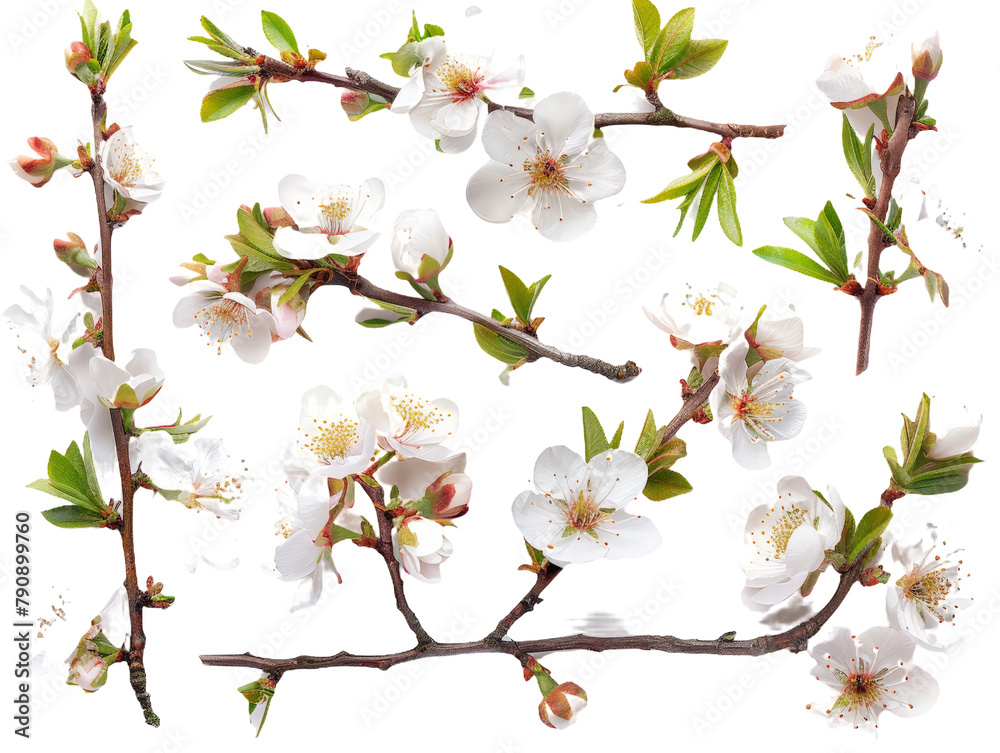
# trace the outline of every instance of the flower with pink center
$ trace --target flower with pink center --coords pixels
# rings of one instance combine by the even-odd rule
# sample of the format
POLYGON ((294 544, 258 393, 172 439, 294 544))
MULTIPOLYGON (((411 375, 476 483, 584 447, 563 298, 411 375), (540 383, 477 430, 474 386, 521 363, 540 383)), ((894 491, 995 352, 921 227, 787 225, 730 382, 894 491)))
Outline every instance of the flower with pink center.
POLYGON ((634 516, 624 511, 625 507, 639 497, 647 483, 648 469, 644 460, 635 453, 611 449, 594 457, 587 463, 577 454, 565 446, 554 446, 543 451, 536 461, 533 480, 538 492, 525 490, 515 499, 512 510, 515 522, 527 542, 555 564, 561 566, 592 561, 604 557, 611 559, 641 557, 654 550, 662 541, 654 524, 644 516, 634 516))
POLYGON ((845 628, 839 628, 831 640, 816 645, 810 652, 817 663, 812 673, 817 679, 831 687, 838 695, 833 704, 822 712, 834 723, 845 723, 854 727, 873 731, 877 728, 880 715, 885 711, 901 716, 916 716, 928 710, 938 698, 938 686, 934 678, 921 669, 910 664, 915 644, 897 629, 877 626, 855 636, 845 628))
POLYGON ((174 325, 183 328, 197 323, 210 344, 215 344, 219 354, 227 341, 239 358, 248 363, 260 363, 267 356, 272 340, 272 335, 278 331, 277 323, 270 311, 260 307, 250 298, 239 290, 243 262, 227 275, 224 285, 207 279, 204 287, 178 301, 173 316, 174 325))
POLYGON ((277 227, 273 239, 274 248, 286 258, 314 260, 333 254, 352 256, 363 254, 379 236, 378 232, 370 228, 369 224, 384 203, 384 186, 381 180, 374 178, 364 181, 360 186, 338 185, 326 185, 312 181, 302 175, 292 174, 279 181, 278 192, 281 205, 295 225, 277 227))
POLYGON ((490 68, 490 57, 448 54, 445 42, 442 38, 434 37, 420 43, 418 50, 422 61, 408 83, 398 93, 391 106, 391 111, 400 114, 409 114, 411 122, 419 133, 438 142, 441 150, 447 153, 463 152, 476 140, 479 114, 488 100, 486 93, 490 91, 521 86, 524 76, 524 57, 520 57, 511 65, 500 73, 494 73, 490 68))
POLYGON ((491 160, 474 174, 468 184, 466 194, 471 208, 485 221, 500 223, 509 221, 522 210, 530 210, 532 223, 543 236, 551 240, 568 241, 579 237, 596 223, 595 201, 618 193, 625 183, 625 172, 622 163, 604 144, 603 139, 591 140, 594 129, 594 116, 581 97, 575 93, 563 92, 545 98, 534 108, 533 122, 503 110, 494 111, 488 117, 483 132, 483 144, 491 160))
POLYGON ((713 410, 718 421, 720 430, 732 443, 734 460, 746 469, 755 470, 766 468, 770 463, 767 447, 768 443, 789 439, 800 433, 805 423, 806 411, 805 405, 793 398, 793 390, 799 384, 809 379, 810 375, 786 357, 768 361, 758 369, 748 370, 745 361, 749 346, 744 343, 729 350, 722 371, 722 383, 713 395, 713 410))

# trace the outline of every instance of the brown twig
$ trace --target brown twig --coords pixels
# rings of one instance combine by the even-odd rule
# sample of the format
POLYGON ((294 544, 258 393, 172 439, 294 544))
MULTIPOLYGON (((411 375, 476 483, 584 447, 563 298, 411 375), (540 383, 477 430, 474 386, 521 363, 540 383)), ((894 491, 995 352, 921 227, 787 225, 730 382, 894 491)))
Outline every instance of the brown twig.
POLYGON ((392 535, 392 517, 385 509, 384 490, 379 486, 370 486, 362 479, 358 483, 371 499, 378 519, 379 531, 378 543, 375 548, 383 558, 388 569, 393 588, 397 609, 401 613, 417 640, 417 648, 435 642, 423 627, 407 601, 400 569, 393 550, 392 535))
POLYGON ((360 655, 342 651, 332 656, 316 656, 304 655, 287 659, 273 659, 246 653, 239 655, 201 655, 202 663, 209 666, 247 667, 278 674, 297 669, 315 669, 351 666, 386 670, 395 665, 421 658, 488 653, 508 654, 516 657, 531 654, 581 650, 599 652, 614 650, 640 650, 687 654, 707 654, 725 656, 758 656, 785 650, 795 653, 806 649, 809 641, 837 611, 862 571, 870 547, 864 550, 842 574, 837 589, 827 604, 813 616, 784 632, 742 640, 730 639, 729 633, 717 639, 684 639, 669 635, 589 636, 581 634, 516 642, 491 639, 492 634, 479 641, 456 643, 433 642, 404 651, 378 655, 360 655))
MULTIPOLYGON (((207 654, 200 657, 203 664, 210 666, 246 667, 261 670, 278 679, 287 671, 339 667, 363 667, 387 670, 395 665, 421 658, 490 653, 511 655, 523 663, 530 654, 580 650, 599 652, 610 650, 642 650, 672 653, 754 656, 785 650, 795 653, 806 649, 810 641, 837 611, 862 572, 872 544, 867 547, 842 571, 839 584, 831 599, 816 614, 782 633, 759 636, 752 639, 736 640, 728 633, 715 639, 685 639, 667 635, 605 636, 599 637, 580 634, 515 642, 505 638, 513 625, 541 601, 540 595, 562 570, 550 564, 538 572, 532 588, 497 625, 495 629, 480 640, 465 642, 439 642, 428 636, 406 602, 398 567, 391 549, 391 519, 383 508, 384 497, 380 488, 361 483, 379 512, 380 551, 385 559, 393 581, 399 611, 403 614, 418 640, 415 648, 388 654, 359 655, 344 651, 328 656, 303 655, 286 659, 275 659, 249 654, 207 654)), ((717 373, 685 400, 675 419, 668 424, 669 438, 702 406, 718 382, 717 373)))
MULTIPOLYGON (((884 294, 881 289, 879 266, 881 254, 892 242, 885 238, 884 231, 872 221, 868 241, 867 279, 863 288, 857 294, 861 307, 861 316, 856 367, 856 373, 860 375, 868 368, 870 354, 872 329, 875 306, 884 294)), ((900 172, 902 157, 908 141, 916 135, 916 131, 911 129, 915 112, 915 99, 908 92, 899 97, 896 110, 895 128, 886 148, 881 156, 881 167, 883 178, 873 213, 884 223, 886 219, 892 195, 893 185, 900 172)))
POLYGON ((673 438, 686 422, 690 420, 698 410, 702 408, 708 400, 712 392, 720 381, 720 373, 716 370, 695 392, 685 398, 681 408, 671 421, 667 425, 663 436, 660 441, 665 442, 673 438))
POLYGON ((563 569, 551 563, 546 563, 537 573, 535 583, 529 591, 507 615, 498 623, 496 627, 484 640, 488 643, 495 643, 503 640, 513 625, 523 616, 534 609, 536 605, 542 601, 540 594, 555 578, 563 569))
MULTIPOLYGON (((684 116, 676 113, 661 105, 651 112, 637 113, 599 113, 595 115, 595 128, 601 129, 612 126, 631 125, 661 126, 696 129, 731 138, 779 138, 784 134, 785 125, 760 126, 728 123, 717 123, 684 116)), ((247 55, 257 58, 261 75, 268 77, 273 76, 303 82, 316 82, 367 93, 382 98, 391 105, 400 89, 375 79, 365 72, 350 68, 346 68, 346 77, 303 68, 297 68, 274 58, 260 55, 250 48, 244 48, 247 55)), ((529 120, 533 117, 533 109, 488 102, 489 111, 504 110, 529 120)))
POLYGON ((451 300, 431 300, 397 293, 380 287, 356 273, 324 268, 321 275, 317 275, 317 285, 336 285, 348 288, 353 294, 365 297, 371 300, 409 308, 417 312, 417 319, 429 313, 443 313, 459 317, 488 329, 523 346, 528 353, 525 360, 532 362, 542 359, 547 359, 568 367, 578 367, 617 382, 627 382, 640 374, 642 370, 631 360, 622 365, 614 365, 587 355, 569 354, 541 342, 537 337, 516 329, 505 326, 492 318, 460 305, 451 300))
MULTIPOLYGON (((135 696, 142 708, 147 724, 159 727, 159 718, 153 711, 150 696, 147 691, 144 663, 144 651, 146 640, 143 625, 144 594, 139 589, 136 567, 133 522, 134 485, 130 466, 129 443, 120 409, 111 409, 110 414, 122 490, 122 518, 116 529, 120 532, 125 566, 125 586, 128 600, 130 621, 130 635, 127 656, 131 683, 135 696)), ((114 361, 113 312, 112 236, 114 224, 109 220, 105 198, 105 184, 100 156, 100 149, 104 139, 102 126, 107 110, 102 94, 94 92, 92 96, 91 112, 94 138, 94 153, 87 169, 93 179, 101 243, 99 286, 101 295, 103 328, 101 346, 104 357, 114 361)))

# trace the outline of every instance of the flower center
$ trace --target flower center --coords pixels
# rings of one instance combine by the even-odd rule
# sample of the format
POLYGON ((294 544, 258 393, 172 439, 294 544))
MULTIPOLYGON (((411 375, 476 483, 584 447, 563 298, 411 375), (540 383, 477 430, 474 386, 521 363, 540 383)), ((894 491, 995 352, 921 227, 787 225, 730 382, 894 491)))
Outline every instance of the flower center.
POLYGON ((788 543, 794 531, 808 521, 808 512, 792 504, 789 508, 786 509, 772 526, 771 533, 771 540, 776 554, 781 555, 786 552, 788 543))
POLYGON ((232 339, 241 335, 245 332, 247 337, 253 336, 250 330, 250 312, 244 304, 228 298, 224 298, 198 312, 195 316, 204 333, 212 340, 216 340, 219 354, 226 338, 232 339))
POLYGON ((444 421, 447 416, 442 411, 425 400, 413 395, 405 395, 403 396, 391 396, 390 401, 394 409, 403 422, 402 430, 397 434, 397 439, 401 439, 429 431, 433 431, 435 427, 444 421))
POLYGON ((578 531, 587 532, 605 518, 606 514, 594 504, 592 495, 588 496, 587 491, 585 490, 580 492, 576 500, 572 503, 567 505, 567 524, 578 531))
POLYGON ((62 366, 62 362, 58 356, 59 341, 53 338, 50 338, 46 341, 50 349, 49 355, 50 361, 54 362, 55 365, 62 366))
POLYGON ((319 225, 322 232, 328 235, 343 235, 352 228, 348 223, 353 209, 353 202, 347 191, 339 194, 331 194, 322 202, 317 205, 320 213, 319 220, 319 225))
POLYGON ((759 402, 749 393, 742 393, 737 396, 731 395, 731 405, 733 409, 738 415, 742 419, 748 416, 752 417, 767 416, 773 414, 775 406, 771 403, 759 402))
POLYGON ((844 690, 836 705, 842 707, 846 706, 846 712, 861 712, 866 719, 874 714, 864 712, 882 705, 883 689, 880 676, 867 673, 853 673, 847 675, 844 684, 844 690))
POLYGON ((471 98, 477 94, 484 77, 478 68, 474 71, 467 65, 450 59, 437 68, 436 75, 441 81, 453 94, 453 101, 463 101, 471 98))
POLYGON ((151 159, 136 146, 121 143, 112 148, 112 156, 108 170, 113 180, 123 187, 130 188, 135 186, 155 160, 151 159))
POLYGON ((303 445, 304 449, 312 453, 319 459, 327 464, 345 458, 358 442, 358 422, 344 416, 338 421, 331 421, 314 419, 318 432, 312 435, 305 433, 306 441, 303 445))
POLYGON ((565 160, 561 157, 555 159, 547 149, 544 154, 540 151, 533 157, 525 158, 522 169, 529 175, 528 195, 533 197, 540 191, 552 189, 566 191, 567 181, 564 175, 565 160))
POLYGON ((935 569, 928 572, 921 572, 920 566, 914 566, 910 573, 898 579, 896 583, 902 590, 904 597, 918 602, 925 607, 941 621, 945 620, 941 608, 952 589, 952 583, 946 574, 946 568, 935 569))
POLYGON ((708 296, 700 293, 696 295, 688 294, 685 299, 685 302, 681 305, 687 305, 695 315, 715 316, 714 308, 718 303, 716 295, 712 294, 708 296))

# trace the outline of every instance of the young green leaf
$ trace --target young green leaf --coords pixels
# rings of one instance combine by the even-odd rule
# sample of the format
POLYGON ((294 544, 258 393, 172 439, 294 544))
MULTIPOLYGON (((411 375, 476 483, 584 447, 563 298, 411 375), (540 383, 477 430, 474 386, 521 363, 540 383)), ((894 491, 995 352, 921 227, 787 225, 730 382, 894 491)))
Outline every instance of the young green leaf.
POLYGON ((43 517, 49 522, 57 527, 66 528, 99 527, 103 520, 101 516, 74 505, 66 505, 42 511, 43 517))
POLYGON ((649 62, 657 73, 664 74, 674 68, 682 58, 686 58, 691 38, 695 13, 695 8, 686 8, 674 14, 667 22, 657 36, 648 58, 649 62))
POLYGON ((682 475, 673 470, 661 469, 650 475, 642 495, 653 501, 662 501, 692 491, 693 487, 682 475))
POLYGON ((725 170, 717 160, 705 181, 702 189, 697 212, 695 218, 692 241, 696 240, 700 234, 708 218, 722 174, 725 170))
POLYGON ((674 180, 669 183, 665 189, 655 196, 644 200, 640 203, 650 204, 678 198, 698 189, 718 161, 718 156, 713 154, 714 158, 708 160, 697 169, 688 174, 674 180))
POLYGON ((736 190, 732 172, 728 169, 723 171, 722 178, 718 190, 717 208, 719 222, 727 237, 737 246, 742 246, 742 234, 736 208, 736 190))
POLYGON ((702 75, 710 70, 718 63, 725 51, 728 44, 728 40, 710 39, 691 41, 686 50, 683 58, 673 69, 670 79, 689 79, 702 75))
POLYGON ((494 358, 508 364, 515 364, 528 355, 527 350, 519 343, 496 333, 486 327, 473 323, 476 340, 481 349, 494 358))
POLYGON ((605 451, 611 446, 607 439, 603 428, 595 413, 589 407, 582 407, 585 453, 585 459, 588 463, 595 456, 605 451))
POLYGON ((787 247, 763 246, 753 250, 754 255, 765 260, 808 276, 838 286, 842 284, 842 280, 830 271, 802 253, 787 247))
POLYGON ((648 55, 651 50, 660 30, 660 16, 657 8, 648 0, 632 0, 636 36, 644 51, 644 55, 648 55))
POLYGON ((200 112, 201 122, 211 122, 219 120, 228 116, 235 112, 252 99, 256 91, 255 87, 250 83, 220 88, 209 92, 203 99, 200 112))
POLYGON ((851 544, 851 551, 848 559, 852 561, 859 556, 866 547, 880 537, 887 527, 892 518, 892 512, 889 508, 880 506, 869 510, 858 523, 851 544))
POLYGON ((648 460, 648 457, 658 445, 659 441, 660 433, 656 425, 652 410, 648 410, 643 426, 634 451, 641 457, 648 460))
POLYGON ((268 41, 281 52, 289 51, 299 54, 298 46, 294 34, 288 24, 279 16, 272 12, 261 10, 263 32, 268 41))
POLYGON ((815 226, 815 236, 817 247, 817 252, 820 258, 833 273, 842 281, 846 281, 850 275, 847 257, 845 236, 841 223, 832 203, 828 201, 817 219, 815 226))

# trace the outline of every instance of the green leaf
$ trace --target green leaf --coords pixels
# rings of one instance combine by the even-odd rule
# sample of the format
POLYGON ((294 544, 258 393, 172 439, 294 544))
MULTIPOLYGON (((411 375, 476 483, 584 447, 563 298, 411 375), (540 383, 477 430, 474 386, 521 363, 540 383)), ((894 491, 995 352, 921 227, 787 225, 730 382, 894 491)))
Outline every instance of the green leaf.
POLYGON ((74 505, 66 505, 42 511, 43 517, 49 522, 57 527, 66 528, 99 527, 103 520, 101 516, 74 505))
POLYGON ((828 201, 817 219, 815 226, 815 236, 817 247, 817 252, 820 258, 833 273, 840 279, 841 283, 846 282, 850 275, 847 257, 845 237, 841 223, 832 203, 828 201))
POLYGON ((605 433, 601 424, 595 413, 589 407, 583 407, 582 412, 585 449, 585 461, 590 462, 591 458, 605 451, 611 446, 606 437, 605 433))
POLYGON ((288 51, 299 53, 299 49, 294 34, 288 24, 277 14, 267 11, 261 11, 262 25, 265 36, 272 45, 281 52, 288 51))
POLYGON ((499 266, 500 271, 507 293, 516 315, 525 323, 530 323, 530 301, 531 297, 527 287, 517 275, 503 266, 499 266))
POLYGON ((671 70, 685 57, 689 48, 695 13, 695 8, 686 8, 674 14, 667 22, 657 36, 652 48, 647 59, 657 73, 664 74, 671 70))
POLYGON ((717 163, 718 157, 713 153, 714 158, 707 161, 699 168, 686 175, 671 181, 663 191, 653 197, 641 201, 645 204, 657 203, 667 200, 678 198, 698 189, 717 163))
POLYGON ((425 39, 437 36, 445 36, 445 33, 442 27, 432 24, 425 24, 423 38, 425 39))
POLYGON ((277 261, 285 261, 283 257, 273 248, 273 236, 256 222, 252 214, 241 208, 237 212, 237 221, 240 235, 245 243, 267 257, 277 261))
POLYGON ((281 296, 278 301, 279 306, 286 304, 295 296, 308 281, 310 277, 313 273, 319 270, 315 268, 309 270, 304 274, 299 274, 295 280, 281 296))
POLYGON ((816 238, 815 221, 811 219, 802 217, 785 217, 783 221, 787 228, 793 232, 811 248, 816 254, 820 253, 816 238))
POLYGON ((710 70, 718 63, 725 51, 728 44, 728 40, 710 39, 704 40, 692 40, 685 53, 684 58, 672 71, 671 79, 688 79, 702 75, 710 70))
POLYGON ((880 506, 869 510, 858 523, 852 540, 849 558, 852 561, 857 558, 866 547, 880 537, 887 527, 892 518, 892 512, 889 508, 880 506))
MULTIPOLYGON (((844 154, 850 170, 869 198, 875 198, 875 180, 871 170, 871 136, 867 137, 864 146, 849 121, 846 113, 843 113, 842 139, 844 154)), ((873 125, 869 132, 873 134, 873 125)))
POLYGON ((636 36, 643 49, 645 55, 648 55, 656 40, 660 29, 660 16, 657 8, 648 0, 632 0, 636 36))
POLYGON ((528 355, 526 348, 519 343, 496 333, 482 325, 473 323, 474 333, 478 344, 487 354, 507 364, 516 364, 528 355))
POLYGON ((507 293, 516 315, 524 325, 530 324, 533 318, 533 308, 541 292, 551 275, 547 275, 527 287, 517 275, 507 268, 500 266, 500 271, 507 293))
POLYGON ((609 446, 614 449, 619 449, 621 443, 624 427, 624 420, 619 425, 615 433, 609 443, 609 446))
POLYGON ((86 483, 85 476, 82 472, 82 456, 80 460, 80 468, 69 456, 79 456, 79 449, 74 441, 67 452, 67 456, 62 455, 55 451, 51 451, 47 468, 48 474, 51 481, 60 483, 70 487, 77 488, 86 483))
POLYGON ((89 432, 85 432, 83 442, 83 460, 86 478, 93 498, 103 505, 103 496, 100 487, 95 466, 93 459, 89 432))
POLYGON ((704 182, 695 219, 692 237, 692 241, 696 240, 700 234, 706 222, 711 209, 720 180, 722 172, 725 172, 721 164, 716 161, 704 182))
POLYGON ((737 246, 742 246, 742 234, 736 208, 736 190, 731 170, 723 170, 722 177, 718 190, 717 208, 719 222, 727 237, 737 246))
POLYGON ((634 451, 638 455, 646 460, 659 443, 660 433, 657 428, 652 410, 648 410, 647 414, 634 451))
POLYGON ((241 52, 241 46, 234 40, 226 34, 206 17, 202 15, 201 20, 201 25, 206 32, 221 45, 235 52, 241 52))
POLYGON ((210 91, 203 99, 200 112, 201 122, 212 122, 227 117, 238 110, 253 98, 257 88, 250 84, 230 86, 210 91))
POLYGON ((535 94, 533 90, 527 87, 523 87, 519 93, 518 96, 519 99, 524 99, 531 98, 535 96, 535 94))
POLYGON ((837 276, 810 258, 795 250, 785 247, 763 246, 753 250, 754 255, 767 261, 787 268, 813 278, 839 286, 843 283, 837 276))
POLYGON ((650 475, 642 495, 653 501, 662 501, 692 491, 693 487, 682 475, 673 470, 661 469, 650 475))

